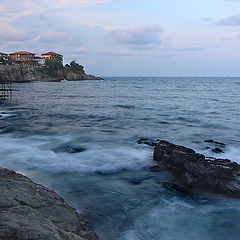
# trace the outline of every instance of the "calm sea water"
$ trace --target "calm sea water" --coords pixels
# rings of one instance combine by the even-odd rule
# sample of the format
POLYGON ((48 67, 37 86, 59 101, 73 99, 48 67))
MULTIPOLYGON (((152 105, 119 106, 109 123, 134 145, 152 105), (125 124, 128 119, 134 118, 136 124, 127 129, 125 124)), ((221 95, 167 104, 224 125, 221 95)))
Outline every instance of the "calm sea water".
POLYGON ((169 187, 169 181, 164 174, 151 172, 148 168, 154 165, 152 158, 153 150, 150 146, 136 144, 139 138, 163 139, 192 148, 208 156, 227 158, 240 162, 240 78, 106 78, 105 81, 94 81, 47 83, 42 82, 14 84, 14 88, 20 91, 14 93, 13 101, 0 101, 0 126, 7 126, 0 134, 0 166, 16 170, 53 189, 61 195, 81 213, 85 214, 94 221, 96 232, 102 240, 234 240, 240 240, 240 200, 219 198, 210 198, 202 196, 187 196, 179 193, 169 187), (214 154, 211 150, 216 145, 204 142, 207 138, 226 143, 225 154, 214 154), (71 154, 64 151, 69 146, 80 148, 86 151, 71 154))

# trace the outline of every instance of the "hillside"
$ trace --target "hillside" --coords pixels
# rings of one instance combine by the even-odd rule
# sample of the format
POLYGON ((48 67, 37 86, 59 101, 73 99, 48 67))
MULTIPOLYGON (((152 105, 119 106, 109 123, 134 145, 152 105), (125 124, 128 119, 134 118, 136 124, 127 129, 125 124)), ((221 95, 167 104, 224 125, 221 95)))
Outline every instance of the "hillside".
POLYGON ((58 82, 64 80, 72 81, 89 80, 102 80, 102 78, 91 75, 86 74, 83 69, 81 70, 76 69, 72 68, 69 65, 65 66, 60 67, 62 68, 56 69, 52 68, 48 66, 35 68, 37 67, 23 67, 16 65, 0 65, 0 80, 3 79, 4 81, 15 82, 24 82, 41 81, 54 82, 54 81, 58 82))

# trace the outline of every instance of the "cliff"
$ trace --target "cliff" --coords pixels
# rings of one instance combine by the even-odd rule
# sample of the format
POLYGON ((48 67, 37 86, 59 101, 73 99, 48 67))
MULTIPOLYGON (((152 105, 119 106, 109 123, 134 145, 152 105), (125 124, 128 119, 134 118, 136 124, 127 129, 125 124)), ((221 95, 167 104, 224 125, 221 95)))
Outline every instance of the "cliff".
POLYGON ((0 76, 4 81, 15 82, 24 82, 41 81, 52 82, 56 81, 56 82, 64 80, 72 81, 87 80, 102 80, 102 78, 93 76, 94 75, 89 75, 84 73, 76 72, 72 71, 70 68, 64 67, 60 70, 55 71, 54 74, 49 74, 48 68, 44 67, 35 68, 31 67, 22 67, 15 65, 0 65, 0 76))
POLYGON ((42 240, 97 240, 98 238, 92 229, 91 223, 86 219, 81 216, 58 195, 54 191, 50 190, 43 186, 33 182, 28 178, 22 175, 4 168, 0 168, 0 238, 6 240, 30 240, 28 239, 42 240))

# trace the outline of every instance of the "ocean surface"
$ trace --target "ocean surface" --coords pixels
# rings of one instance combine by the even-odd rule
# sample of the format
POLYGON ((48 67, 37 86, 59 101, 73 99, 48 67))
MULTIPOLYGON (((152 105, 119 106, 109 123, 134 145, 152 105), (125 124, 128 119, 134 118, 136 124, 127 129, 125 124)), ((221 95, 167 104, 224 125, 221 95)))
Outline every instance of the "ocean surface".
POLYGON ((240 163, 240 78, 117 78, 107 78, 103 81, 88 81, 51 83, 39 82, 14 84, 13 88, 20 91, 14 92, 13 100, 0 100, 0 126, 7 128, 0 130, 0 166, 15 170, 54 190, 81 213, 93 220, 95 230, 101 240, 240 240, 240 200, 217 197, 197 196, 187 196, 172 189, 166 176, 162 173, 149 171, 153 164, 153 147, 136 143, 141 138, 162 139, 191 148, 208 156, 227 158, 240 163), (225 143, 224 153, 216 154, 211 151, 217 146, 213 143, 205 143, 209 139, 225 143))

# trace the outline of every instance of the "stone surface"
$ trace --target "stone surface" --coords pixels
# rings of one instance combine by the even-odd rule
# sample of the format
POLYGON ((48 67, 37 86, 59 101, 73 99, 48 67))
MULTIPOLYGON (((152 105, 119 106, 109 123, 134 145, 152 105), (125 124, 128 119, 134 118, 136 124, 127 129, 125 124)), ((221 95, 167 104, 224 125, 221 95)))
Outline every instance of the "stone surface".
POLYGON ((162 170, 168 170, 173 176, 180 189, 182 189, 186 192, 191 193, 205 193, 220 194, 224 196, 240 198, 240 165, 227 159, 222 159, 208 158, 201 154, 197 153, 193 150, 185 147, 172 144, 166 141, 161 140, 155 145, 154 152, 154 159, 158 164, 162 170))
POLYGON ((96 240, 98 239, 96 235, 92 230, 91 223, 86 219, 78 215, 76 211, 65 202, 59 195, 43 186, 33 182, 28 178, 22 175, 4 168, 0 168, 0 239, 9 240, 96 240))

